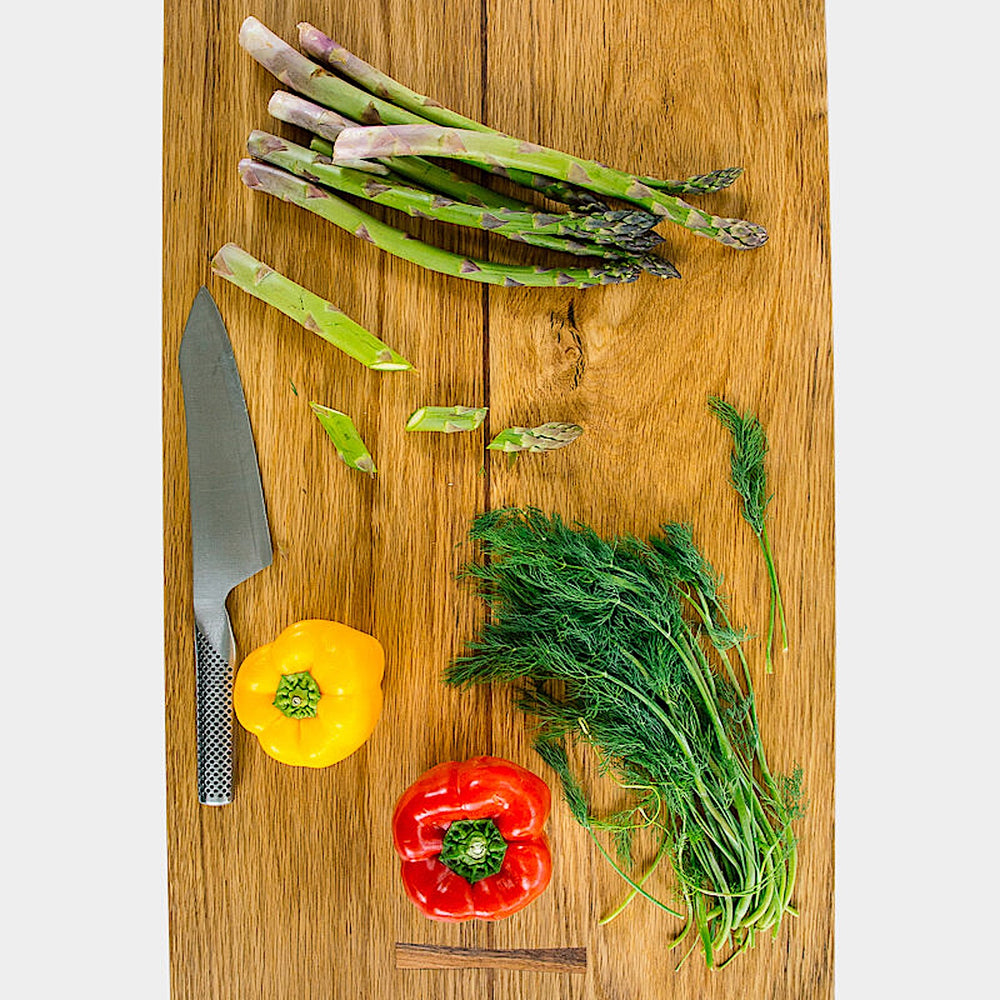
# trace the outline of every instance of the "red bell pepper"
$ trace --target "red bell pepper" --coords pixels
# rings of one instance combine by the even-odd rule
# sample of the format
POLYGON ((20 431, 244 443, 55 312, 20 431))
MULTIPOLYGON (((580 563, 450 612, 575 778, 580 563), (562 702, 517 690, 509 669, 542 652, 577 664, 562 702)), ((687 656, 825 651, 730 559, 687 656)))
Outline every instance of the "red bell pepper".
POLYGON ((551 877, 551 858, 544 829, 551 805, 551 794, 545 782, 524 768, 503 759, 484 756, 461 762, 443 762, 425 773, 400 797, 393 815, 394 845, 402 860, 401 873, 406 894, 426 916, 442 921, 497 920, 521 910, 545 890, 551 877))

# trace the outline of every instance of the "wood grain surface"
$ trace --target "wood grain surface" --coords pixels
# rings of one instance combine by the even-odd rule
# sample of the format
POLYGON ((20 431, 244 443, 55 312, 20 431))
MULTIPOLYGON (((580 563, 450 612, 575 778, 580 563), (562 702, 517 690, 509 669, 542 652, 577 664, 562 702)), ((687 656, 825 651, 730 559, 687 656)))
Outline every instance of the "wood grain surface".
MULTIPOLYGON (((166 7, 164 182, 164 409, 167 767, 172 994, 175 1000, 582 998, 690 997, 818 1000, 832 996, 834 616, 832 382, 823 6, 819 0, 400 0, 320 2, 168 0, 166 7), (772 536, 788 612, 791 646, 771 677, 757 677, 760 721, 773 766, 804 768, 809 810, 800 824, 799 916, 722 972, 708 972, 695 956, 674 973, 676 921, 639 900, 606 927, 596 920, 622 897, 622 886, 560 802, 549 822, 555 869, 550 889, 529 908, 499 924, 444 925, 425 920, 402 894, 389 831, 392 804, 421 771, 442 760, 489 752, 511 758, 553 780, 527 746, 524 725, 504 690, 458 693, 439 684, 441 670, 472 633, 481 609, 452 577, 468 551, 460 544, 475 513, 503 504, 533 504, 612 532, 647 532, 666 519, 686 520, 727 583, 736 617, 758 626, 766 620, 767 582, 756 545, 727 486, 727 436, 704 409, 709 392, 758 411, 771 436, 772 536), (251 12, 290 42, 304 18, 412 87, 504 131, 637 172, 676 176, 737 164, 747 169, 734 187, 705 201, 715 213, 761 221, 771 233, 765 248, 742 254, 661 225, 683 279, 577 291, 484 288, 400 262, 296 208, 242 188, 235 170, 251 128, 293 133, 269 119, 265 104, 276 83, 237 46, 238 24, 251 12), (202 283, 209 285, 228 324, 256 439, 275 552, 274 564, 234 591, 230 607, 237 644, 244 654, 302 617, 330 617, 376 634, 387 651, 384 714, 370 742, 341 765, 315 772, 278 765, 238 731, 236 802, 223 808, 199 807, 196 797, 190 546, 183 411, 176 357, 187 309, 202 283), (417 364, 417 373, 370 373, 262 303, 209 275, 209 258, 230 240, 338 305, 417 364), (413 408, 433 402, 490 405, 488 429, 569 419, 585 426, 585 438, 561 452, 508 462, 484 449, 483 435, 404 435, 402 425, 413 408), (398 941, 469 949, 587 948, 586 975, 502 969, 407 970, 394 967, 398 941), (311 399, 351 412, 381 471, 374 481, 343 467, 307 405, 311 399)), ((479 255, 537 261, 534 251, 491 237, 397 218, 395 222, 424 239, 479 255)), ((648 883, 660 895, 672 892, 666 867, 648 883)))

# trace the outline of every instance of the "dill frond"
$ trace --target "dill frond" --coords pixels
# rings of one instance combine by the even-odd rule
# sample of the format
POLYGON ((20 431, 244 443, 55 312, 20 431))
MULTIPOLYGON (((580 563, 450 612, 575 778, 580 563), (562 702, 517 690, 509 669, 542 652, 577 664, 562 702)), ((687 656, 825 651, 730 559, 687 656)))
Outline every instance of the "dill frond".
POLYGON ((742 415, 728 402, 716 396, 709 396, 708 408, 732 435, 733 446, 730 458, 730 483, 743 502, 742 515, 757 537, 765 561, 771 596, 767 641, 765 649, 765 664, 768 674, 773 670, 772 652, 776 614, 780 621, 784 652, 789 648, 786 618, 766 525, 766 512, 773 496, 768 490, 765 462, 769 448, 767 436, 758 418, 750 410, 742 415))

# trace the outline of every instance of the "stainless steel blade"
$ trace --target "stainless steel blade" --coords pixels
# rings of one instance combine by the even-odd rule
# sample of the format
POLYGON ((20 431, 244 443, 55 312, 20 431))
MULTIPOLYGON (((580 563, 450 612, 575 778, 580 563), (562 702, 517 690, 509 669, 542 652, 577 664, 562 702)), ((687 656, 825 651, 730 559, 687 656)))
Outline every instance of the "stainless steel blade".
POLYGON ((179 362, 185 402, 191 505, 195 631, 193 652, 196 675, 197 759, 198 799, 203 804, 217 806, 233 801, 232 687, 236 653, 225 601, 233 587, 271 563, 272 554, 261 483, 248 414, 235 360, 223 321, 208 291, 202 287, 192 306, 181 343, 179 362))
POLYGON ((219 650, 222 639, 218 621, 206 620, 234 587, 272 562, 272 550, 256 453, 243 391, 228 335, 211 294, 202 286, 192 306, 181 343, 179 361, 185 406, 190 487, 195 613, 206 636, 219 650))

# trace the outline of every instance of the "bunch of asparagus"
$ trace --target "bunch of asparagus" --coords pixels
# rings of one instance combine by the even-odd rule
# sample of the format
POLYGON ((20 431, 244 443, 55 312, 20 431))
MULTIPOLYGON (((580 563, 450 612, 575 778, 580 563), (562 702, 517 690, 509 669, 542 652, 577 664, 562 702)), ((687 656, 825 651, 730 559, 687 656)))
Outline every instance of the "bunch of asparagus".
POLYGON ((633 281, 644 271, 665 278, 680 277, 675 266, 652 250, 664 240, 653 228, 665 219, 699 235, 741 250, 763 245, 767 237, 760 225, 714 216, 686 203, 680 196, 712 193, 728 186, 741 174, 737 167, 679 180, 639 177, 504 135, 414 92, 364 62, 308 23, 299 24, 300 53, 251 16, 240 28, 240 45, 293 93, 277 90, 267 106, 272 117, 313 133, 309 148, 264 131, 253 131, 248 140, 249 157, 239 163, 243 183, 312 212, 395 255, 432 270, 479 282, 509 286, 590 286, 633 281), (474 259, 422 242, 342 199, 339 194, 387 206, 410 216, 493 232, 508 239, 583 258, 578 264, 542 267, 474 259), (439 161, 453 159, 526 188, 523 198, 510 196, 450 170, 439 161), (538 206, 538 194, 560 205, 556 211, 538 206), (611 207, 605 199, 617 199, 628 207, 611 207))

